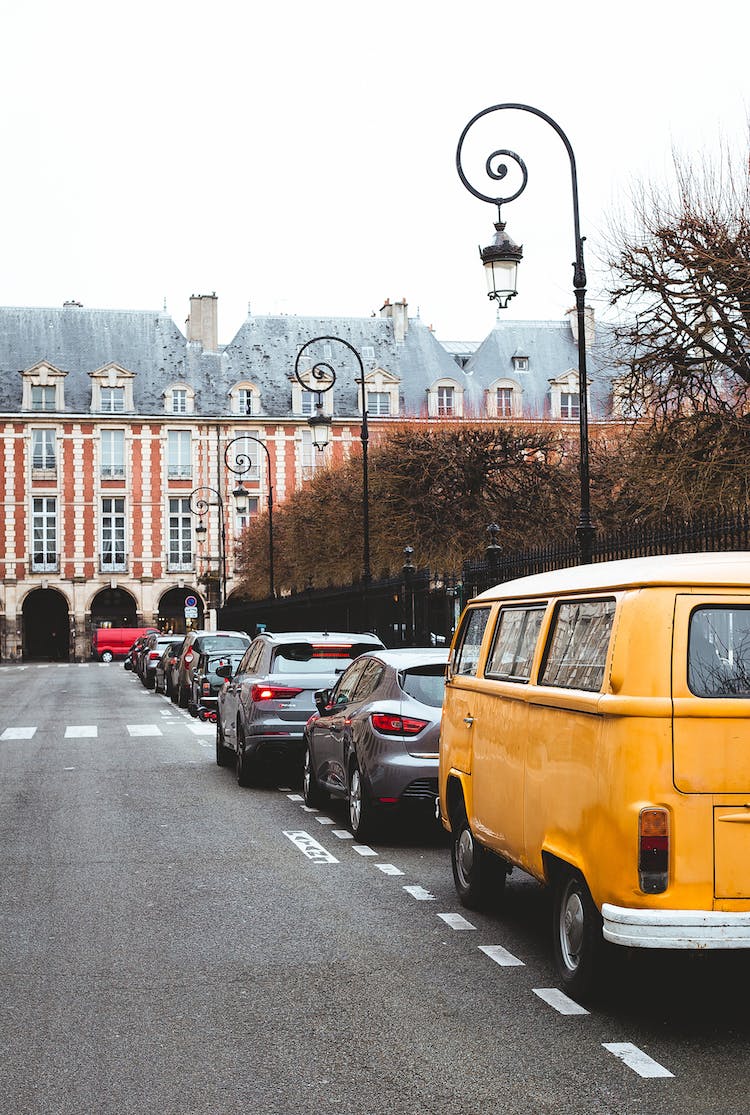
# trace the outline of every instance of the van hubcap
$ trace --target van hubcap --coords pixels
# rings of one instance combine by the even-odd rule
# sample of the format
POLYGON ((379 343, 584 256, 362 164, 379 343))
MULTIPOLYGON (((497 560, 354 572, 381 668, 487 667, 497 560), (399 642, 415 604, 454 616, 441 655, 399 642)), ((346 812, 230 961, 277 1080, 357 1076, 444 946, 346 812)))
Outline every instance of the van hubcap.
POLYGON ((471 879, 471 875, 474 863, 474 844, 472 834, 467 826, 462 831, 457 842, 456 855, 456 861, 459 878, 464 886, 468 886, 471 879))
POLYGON ((560 923, 560 938, 562 955, 567 967, 572 970, 579 965, 584 932, 584 925, 585 915, 582 901, 580 896, 576 890, 568 890, 561 908, 560 923))

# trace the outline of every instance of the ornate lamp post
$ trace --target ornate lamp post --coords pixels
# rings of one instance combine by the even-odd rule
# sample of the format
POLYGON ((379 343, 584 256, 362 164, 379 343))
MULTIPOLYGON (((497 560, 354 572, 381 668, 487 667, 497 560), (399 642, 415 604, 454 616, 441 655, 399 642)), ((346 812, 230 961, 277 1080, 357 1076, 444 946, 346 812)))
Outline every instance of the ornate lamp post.
POLYGON ((316 386, 312 388, 302 377, 300 370, 300 361, 306 350, 311 346, 321 342, 334 342, 347 348, 357 360, 360 376, 359 381, 362 424, 360 434, 363 468, 363 580, 365 587, 365 611, 367 607, 367 589, 372 579, 370 561, 368 447, 369 438, 367 405, 364 368, 360 353, 348 342, 338 337, 322 336, 306 342, 300 349, 295 362, 294 375, 304 390, 314 390, 318 397, 315 414, 309 420, 316 448, 322 449, 328 442, 330 435, 330 419, 323 414, 322 396, 333 388, 336 381, 336 372, 330 363, 319 361, 314 363, 309 373, 316 386))
POLYGON ((501 214, 501 206, 516 199, 526 187, 528 175, 522 159, 512 151, 501 149, 492 152, 486 160, 485 169, 488 177, 497 182, 503 181, 509 171, 503 157, 511 158, 521 170, 522 178, 520 187, 507 197, 487 195, 474 188, 468 181, 461 164, 462 147, 468 132, 475 123, 490 113, 511 109, 530 113, 543 120, 553 128, 563 142, 569 157, 571 170, 575 251, 574 274, 574 287, 577 315, 579 378, 580 496, 580 515, 576 530, 581 564, 591 562, 595 529, 591 521, 590 498, 585 310, 586 280, 583 251, 584 238, 580 234, 577 176, 575 157, 569 140, 558 124, 544 112, 524 104, 504 103, 484 109, 473 117, 465 127, 459 140, 456 156, 457 170, 463 184, 475 196, 498 207, 495 241, 480 251, 488 282, 489 296, 505 309, 516 292, 516 273, 523 251, 507 236, 501 214))
MULTIPOLYGON (((230 463, 229 449, 238 442, 251 441, 259 445, 266 455, 268 475, 268 498, 267 502, 269 527, 268 548, 269 574, 269 596, 275 598, 274 565, 273 513, 273 489, 270 453, 264 441, 250 434, 242 434, 228 441, 224 451, 224 459, 227 469, 235 475, 242 477, 252 470, 254 463, 250 454, 246 452, 235 452, 234 457, 234 464, 230 463)), ((248 493, 241 479, 232 493, 237 511, 241 514, 248 510, 248 493)))
POLYGON ((219 515, 219 597, 218 604, 219 608, 223 608, 225 603, 226 585, 226 542, 223 500, 219 491, 211 486, 204 485, 196 488, 190 493, 189 500, 190 509, 192 514, 199 516, 200 521, 196 527, 195 532, 199 543, 205 541, 207 534, 207 528, 203 520, 210 507, 217 506, 219 515), (204 493, 215 496, 215 502, 211 501, 204 493))

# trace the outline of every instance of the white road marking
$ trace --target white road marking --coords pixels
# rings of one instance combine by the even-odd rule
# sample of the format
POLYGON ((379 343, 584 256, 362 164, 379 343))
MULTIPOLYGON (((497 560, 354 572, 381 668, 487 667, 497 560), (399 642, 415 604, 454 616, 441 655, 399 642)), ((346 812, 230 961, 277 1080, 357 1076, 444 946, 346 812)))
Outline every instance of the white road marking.
POLYGON ((139 725, 127 725, 127 730, 130 735, 134 737, 161 736, 162 734, 161 730, 156 724, 141 724, 139 725))
POLYGON ((377 856, 378 852, 365 845, 354 844, 352 847, 355 852, 364 857, 373 856, 377 856))
POLYGON ((440 913, 436 915, 454 930, 476 930, 476 926, 471 923, 459 913, 440 913))
POLYGON ((98 730, 97 726, 85 725, 67 726, 65 732, 64 738, 98 738, 98 730))
POLYGON ((339 861, 309 834, 303 831, 290 831, 284 830, 284 835, 309 859, 315 862, 324 863, 338 863, 339 861))
POLYGON ((631 1043, 603 1043, 603 1047, 612 1053, 626 1065, 640 1076, 646 1078, 673 1078, 674 1074, 669 1071, 631 1043))
POLYGON ((333 825, 337 822, 326 816, 322 815, 317 815, 315 818, 318 823, 322 825, 333 825))
POLYGON ((172 717, 173 713, 171 709, 162 709, 159 714, 163 717, 172 717))
POLYGON ((304 802, 304 799, 302 795, 295 793, 288 793, 287 796, 290 801, 299 802, 304 802))
POLYGON ((317 813, 318 811, 316 808, 303 804, 302 803, 301 808, 304 812, 311 813, 317 813))
POLYGON ((189 727, 192 733, 197 736, 215 736, 215 727, 209 724, 198 722, 200 723, 191 723, 189 727))
POLYGON ((390 864, 379 863, 374 865, 386 875, 397 876, 403 876, 404 872, 397 868, 394 864, 390 864))
POLYGON ((334 829, 332 832, 333 835, 342 840, 353 840, 353 835, 347 830, 334 829))
POLYGON ((435 897, 428 891, 424 887, 412 885, 410 886, 404 886, 404 890, 414 898, 419 901, 436 901, 435 897))
POLYGON ((541 988, 537 989, 532 989, 534 993, 559 1013, 563 1015, 588 1015, 589 1011, 556 988, 541 988))
POLYGON ((63 770, 67 772, 71 772, 76 770, 76 768, 74 767, 64 767, 63 770))
POLYGON ((500 966, 525 966, 523 962, 514 956, 501 945, 491 945, 489 946, 479 946, 479 949, 492 960, 500 966))
POLYGON ((5 729, 0 737, 0 740, 22 740, 32 739, 37 730, 37 727, 13 727, 5 729))

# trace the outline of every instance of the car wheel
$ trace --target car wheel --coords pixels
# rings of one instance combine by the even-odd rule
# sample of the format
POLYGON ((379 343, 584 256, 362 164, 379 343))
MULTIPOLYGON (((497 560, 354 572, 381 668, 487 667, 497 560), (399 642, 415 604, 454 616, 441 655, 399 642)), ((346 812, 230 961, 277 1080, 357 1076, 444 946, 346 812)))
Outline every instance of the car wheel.
POLYGON ((186 708, 188 704, 188 693, 186 689, 182 686, 178 686, 177 697, 177 703, 179 708, 186 708))
POLYGON ((374 806, 367 793, 357 759, 352 757, 349 773, 348 800, 348 807, 350 828, 355 838, 362 840, 370 838, 374 832, 374 806))
POLYGON ((481 910, 500 903, 503 895, 507 871, 501 859, 476 842, 466 817, 463 813, 453 824, 451 846, 452 865, 455 887, 462 905, 470 909, 481 910))
POLYGON ((321 787, 315 774, 314 765, 308 743, 306 741, 303 762, 303 792, 305 804, 313 808, 319 808, 325 806, 329 800, 329 794, 321 787))
POLYGON ((113 655, 111 651, 103 651, 100 657, 100 661, 107 663, 111 662, 113 659, 113 655))
POLYGON ((232 757, 230 749, 226 747, 223 729, 220 719, 217 716, 216 727, 216 763, 221 767, 225 767, 229 765, 232 757))
POLYGON ((571 869, 560 872, 555 880, 553 890, 553 954, 558 974, 566 992, 576 997, 585 998, 590 996, 602 966, 604 947, 601 916, 594 903, 583 876, 571 869))
POLYGON ((249 759, 245 752, 245 745, 244 734, 239 724, 237 725, 237 747, 235 757, 236 773, 237 781, 240 786, 245 788, 255 785, 257 781, 257 761, 249 759))

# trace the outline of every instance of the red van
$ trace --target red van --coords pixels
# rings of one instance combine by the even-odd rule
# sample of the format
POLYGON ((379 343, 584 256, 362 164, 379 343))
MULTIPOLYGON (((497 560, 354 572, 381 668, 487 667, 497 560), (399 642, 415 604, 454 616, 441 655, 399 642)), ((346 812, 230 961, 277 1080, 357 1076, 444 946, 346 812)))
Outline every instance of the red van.
POLYGON ((93 632, 92 639, 92 656, 102 662, 111 662, 115 657, 124 658, 135 640, 140 636, 155 629, 146 627, 100 627, 93 632))

